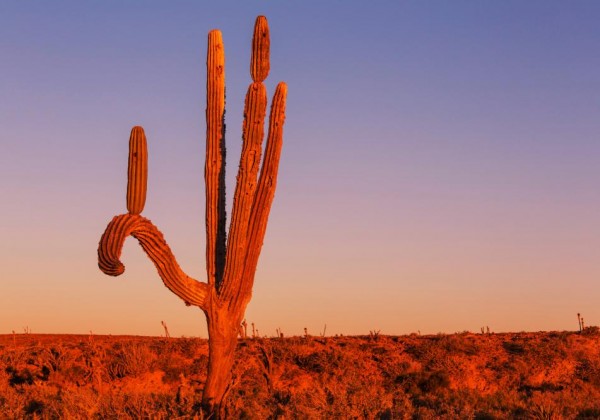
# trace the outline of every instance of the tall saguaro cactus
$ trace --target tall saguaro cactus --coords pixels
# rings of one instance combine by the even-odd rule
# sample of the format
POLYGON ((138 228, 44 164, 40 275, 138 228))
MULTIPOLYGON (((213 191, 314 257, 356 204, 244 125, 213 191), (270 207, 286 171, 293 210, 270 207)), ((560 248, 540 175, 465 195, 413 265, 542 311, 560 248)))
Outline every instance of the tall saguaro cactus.
POLYGON ((272 100, 266 144, 261 166, 261 146, 263 142, 267 100, 266 89, 263 83, 269 72, 269 32, 266 18, 260 15, 255 22, 250 73, 253 80, 248 89, 245 101, 243 131, 243 143, 228 239, 225 233, 226 218, 225 207, 225 67, 223 41, 219 30, 209 32, 207 61, 206 154, 205 172, 206 194, 206 254, 207 282, 201 282, 186 275, 180 267, 162 234, 152 222, 141 215, 146 197, 147 167, 147 147, 143 128, 137 126, 132 129, 130 139, 127 196, 127 213, 114 217, 103 234, 98 247, 99 268, 107 275, 118 276, 125 271, 119 259, 125 239, 130 235, 137 239, 145 252, 155 265, 164 285, 189 305, 198 306, 206 315, 209 334, 209 359, 207 379, 203 393, 202 406, 206 413, 218 417, 222 416, 223 401, 230 379, 238 333, 251 293, 256 268, 266 229, 267 221, 275 191, 282 140, 287 88, 284 82, 278 84, 272 100))

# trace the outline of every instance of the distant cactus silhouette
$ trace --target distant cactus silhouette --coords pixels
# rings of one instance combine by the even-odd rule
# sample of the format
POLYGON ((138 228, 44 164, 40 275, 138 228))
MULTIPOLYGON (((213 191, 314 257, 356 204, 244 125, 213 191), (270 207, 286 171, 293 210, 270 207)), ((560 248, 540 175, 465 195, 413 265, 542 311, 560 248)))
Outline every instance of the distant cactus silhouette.
POLYGON ((246 307, 250 299, 257 264, 275 191, 282 143, 287 87, 283 82, 278 84, 272 101, 266 145, 261 167, 261 146, 263 139, 267 100, 266 89, 263 83, 269 72, 269 31, 266 18, 260 15, 255 22, 250 71, 253 80, 248 89, 245 101, 243 132, 243 143, 228 239, 225 232, 226 219, 225 204, 225 71, 224 52, 221 31, 212 30, 208 36, 207 71, 207 104, 206 113, 207 131, 205 172, 206 194, 206 253, 207 283, 198 281, 183 273, 159 229, 140 214, 145 205, 147 176, 147 148, 143 127, 133 127, 130 138, 127 196, 127 214, 115 216, 108 225, 100 241, 98 251, 99 267, 107 275, 118 276, 124 272, 124 266, 119 259, 125 239, 130 235, 136 238, 155 266, 166 287, 182 299, 186 304, 200 307, 206 315, 209 334, 209 361, 207 379, 203 392, 202 405, 205 414, 218 418, 223 416, 224 396, 229 384, 237 338, 246 307))

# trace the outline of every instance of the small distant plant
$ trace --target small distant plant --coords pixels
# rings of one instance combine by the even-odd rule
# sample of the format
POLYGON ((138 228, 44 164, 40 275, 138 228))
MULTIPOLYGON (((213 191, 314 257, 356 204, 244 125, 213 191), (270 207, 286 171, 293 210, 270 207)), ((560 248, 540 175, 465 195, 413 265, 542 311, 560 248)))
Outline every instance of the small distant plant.
POLYGON ((580 313, 577 313, 578 322, 579 326, 579 331, 581 334, 585 328, 584 320, 580 313))
POLYGON ((380 331, 381 330, 372 330, 369 332, 370 338, 371 340, 376 341, 379 339, 380 331))
POLYGON ((170 336, 167 325, 165 322, 166 321, 161 321, 161 325, 163 326, 165 333, 165 338, 170 338, 170 336))
POLYGON ((244 339, 248 338, 247 337, 247 324, 246 319, 244 319, 241 324, 240 327, 240 336, 244 339))
POLYGON ((261 363, 261 370, 266 381, 270 393, 273 388, 273 380, 274 376, 273 365, 273 352, 270 344, 266 341, 259 345, 259 347, 262 357, 259 359, 261 363))

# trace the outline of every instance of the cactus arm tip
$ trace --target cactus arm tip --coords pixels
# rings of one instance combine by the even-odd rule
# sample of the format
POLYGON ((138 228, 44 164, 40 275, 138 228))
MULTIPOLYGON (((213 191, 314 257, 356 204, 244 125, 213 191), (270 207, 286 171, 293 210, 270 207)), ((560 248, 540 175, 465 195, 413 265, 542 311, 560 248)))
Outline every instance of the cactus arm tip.
POLYGON ((131 131, 129 142, 128 175, 126 202, 126 206, 129 213, 133 215, 138 215, 142 212, 145 205, 147 187, 148 161, 147 142, 144 130, 141 126, 134 126, 131 131))
POLYGON ((263 16, 258 16, 255 23, 253 36, 252 47, 250 71, 253 82, 263 82, 268 76, 270 69, 270 34, 267 19, 263 16))

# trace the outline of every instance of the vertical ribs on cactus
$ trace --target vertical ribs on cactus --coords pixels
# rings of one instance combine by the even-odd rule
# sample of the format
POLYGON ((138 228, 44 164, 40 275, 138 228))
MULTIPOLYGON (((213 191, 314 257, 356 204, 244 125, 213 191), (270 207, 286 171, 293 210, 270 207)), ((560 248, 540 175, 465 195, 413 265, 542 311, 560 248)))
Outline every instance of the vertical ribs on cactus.
POLYGON ((129 143, 128 177, 127 194, 127 209, 130 214, 140 214, 143 210, 145 204, 147 185, 147 144, 145 134, 143 128, 139 126, 134 126, 131 131, 129 143))
POLYGON ((207 76, 205 189, 206 197, 206 258, 207 282, 202 282, 188 276, 180 267, 162 234, 152 222, 141 215, 146 200, 147 166, 147 150, 145 134, 141 127, 133 127, 130 137, 126 213, 113 217, 101 238, 98 250, 99 267, 106 275, 117 276, 124 272, 124 266, 119 259, 125 239, 130 235, 138 240, 142 248, 154 264, 165 286, 189 305, 197 306, 205 313, 209 332, 209 360, 207 380, 203 390, 202 405, 204 412, 217 418, 223 416, 224 396, 229 385, 238 332, 251 294, 256 269, 274 196, 282 144, 287 90, 286 84, 282 82, 277 85, 272 101, 265 149, 262 153, 267 104, 267 93, 263 83, 270 70, 269 56, 270 42, 267 19, 260 15, 256 20, 253 37, 250 73, 253 81, 248 88, 245 101, 242 139, 243 143, 233 203, 228 240, 226 234, 225 188, 225 63, 222 36, 218 29, 208 33, 207 76))

